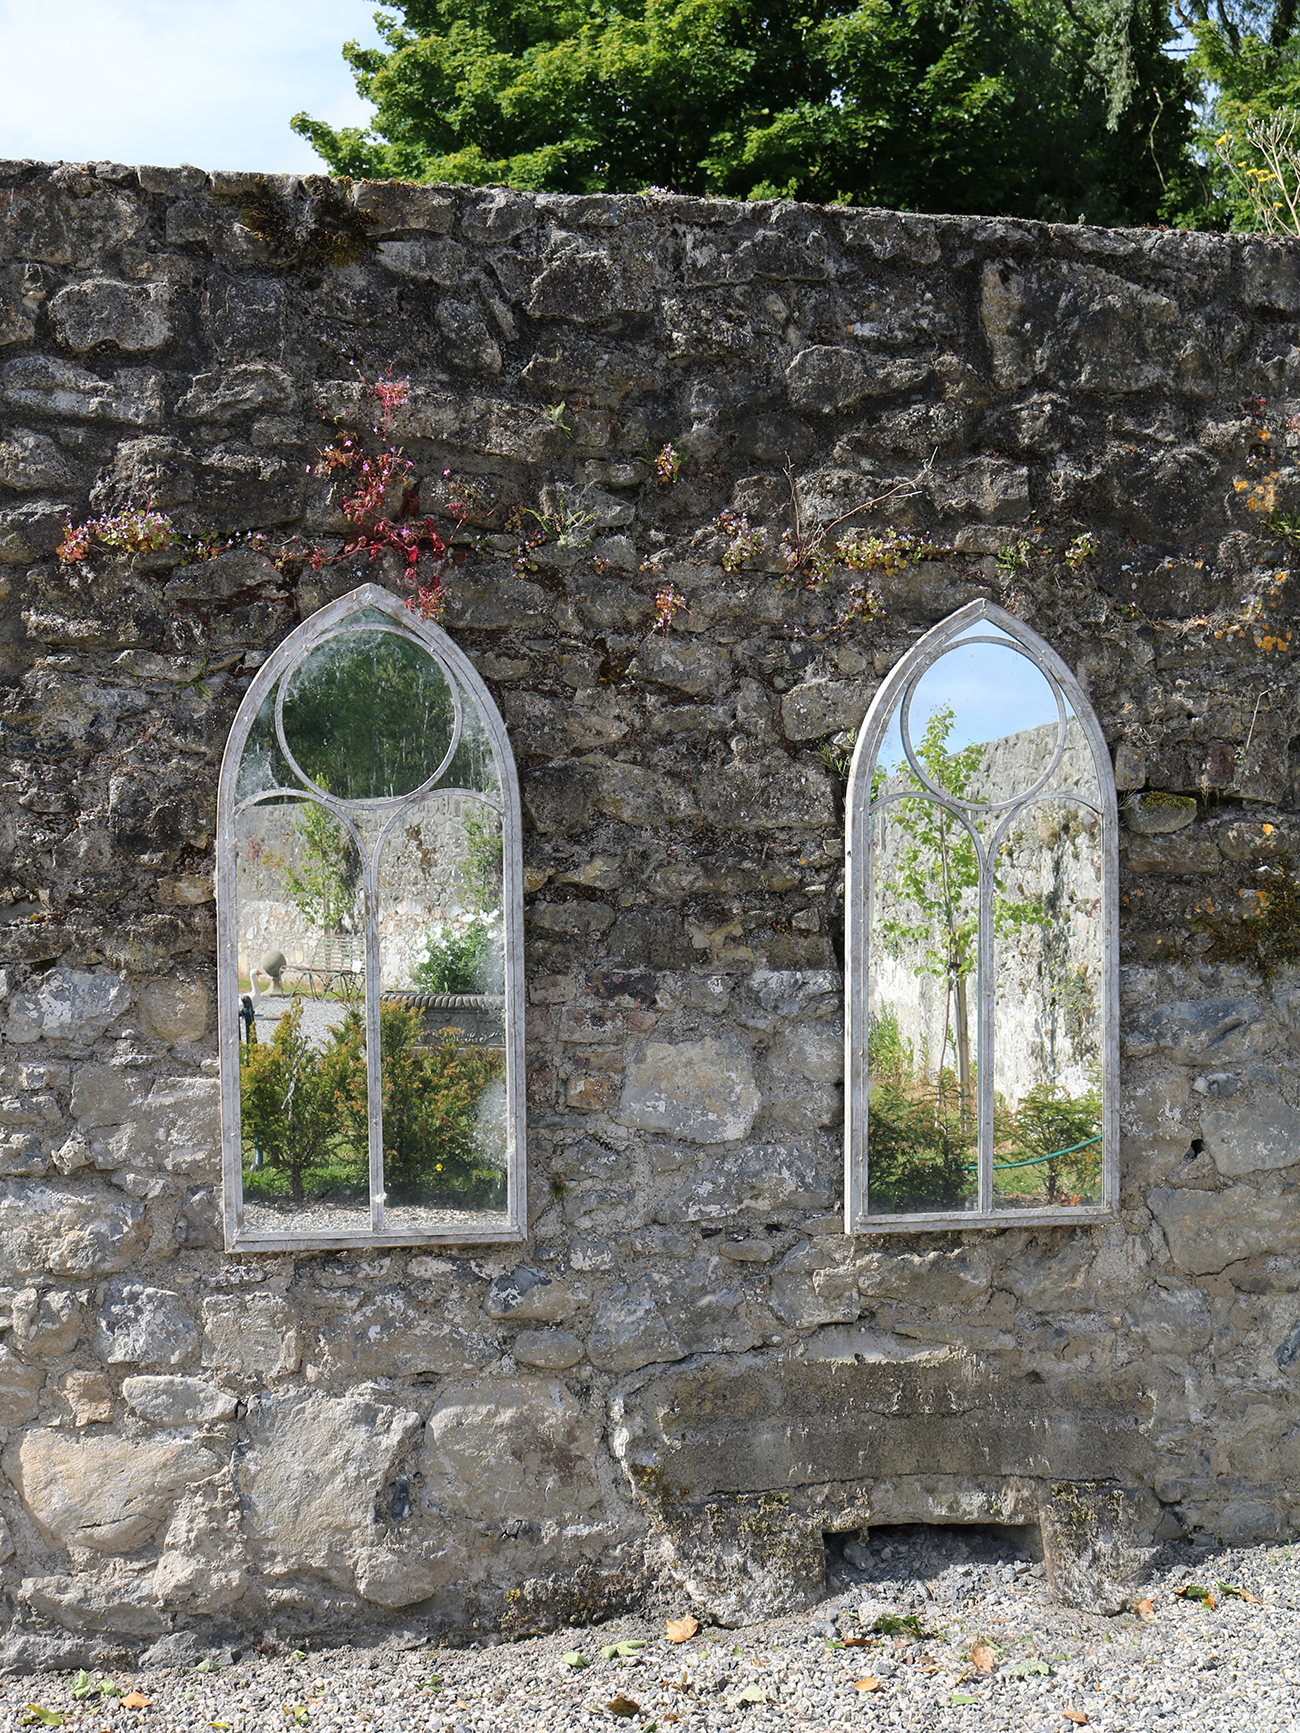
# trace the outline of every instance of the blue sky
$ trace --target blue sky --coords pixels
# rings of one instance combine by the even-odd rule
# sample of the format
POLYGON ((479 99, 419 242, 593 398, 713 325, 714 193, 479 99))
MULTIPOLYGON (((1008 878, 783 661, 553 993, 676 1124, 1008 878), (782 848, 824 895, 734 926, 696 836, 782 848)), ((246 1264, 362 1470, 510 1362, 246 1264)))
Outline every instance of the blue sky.
POLYGON ((320 172, 325 168, 308 144, 289 130, 289 117, 300 109, 335 125, 365 125, 371 109, 359 99, 340 49, 348 38, 375 45, 374 5, 358 0, 97 0, 59 0, 56 7, 33 5, 31 0, 0 0, 0 65, 6 70, 0 107, 0 157, 76 161, 104 159, 171 167, 185 161, 207 169, 320 172))
MULTIPOLYGON (((923 675, 913 695, 909 721, 914 746, 919 740, 931 713, 945 702, 952 705, 955 715, 947 746, 951 752, 973 743, 982 743, 1057 720, 1056 703, 1046 678, 1030 661, 1012 649, 985 643, 962 645, 960 641, 923 675)), ((880 759, 892 771, 902 759, 898 712, 894 713, 882 744, 880 759)), ((989 633, 987 622, 971 629, 989 633)))

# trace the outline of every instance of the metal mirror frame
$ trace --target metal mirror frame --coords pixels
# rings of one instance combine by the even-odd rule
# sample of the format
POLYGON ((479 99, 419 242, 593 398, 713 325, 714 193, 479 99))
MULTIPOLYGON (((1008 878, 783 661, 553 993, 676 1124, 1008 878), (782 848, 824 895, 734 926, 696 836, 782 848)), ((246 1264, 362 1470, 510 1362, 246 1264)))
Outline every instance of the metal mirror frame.
MULTIPOLYGON (((1068 1224, 1110 1219, 1118 1210, 1118 1039, 1119 1009, 1117 796, 1109 752, 1102 730, 1081 686, 1055 651, 1030 628, 990 602, 978 599, 929 630, 885 678, 866 715, 853 754, 846 797, 845 1233, 856 1234, 1068 1224), (1063 693, 1089 745, 1100 792, 1103 938, 1101 1032, 1102 1064, 1102 1198, 1100 1203, 1032 1209, 993 1208, 993 1066, 981 1062, 977 1086, 979 1139, 977 1208, 874 1216, 869 1213, 868 1031, 870 1010, 868 921, 872 890, 871 779, 889 725, 896 712, 905 713, 918 681, 971 627, 983 622, 1005 634, 1056 689, 1060 732, 1050 768, 1033 786, 1010 801, 990 804, 958 801, 925 782, 925 798, 943 807, 975 837, 977 861, 986 850, 969 822, 981 812, 1000 819, 986 849, 991 860, 1013 819, 1030 803, 1052 797, 1071 798, 1071 791, 1051 787, 1065 748, 1063 693)), ((995 996, 991 873, 981 870, 977 973, 978 1053, 992 1055, 995 996)), ((919 772, 904 729, 904 749, 914 770, 919 772)))
POLYGON ((526 1151, 523 1032, 522 828, 518 778, 504 723, 488 689, 466 654, 438 626, 420 620, 400 599, 379 586, 366 583, 313 614, 276 648, 254 677, 236 715, 222 759, 217 804, 217 922, 225 1249, 229 1252, 321 1250, 429 1244, 506 1243, 526 1240, 526 1151), (484 1212, 481 1224, 467 1219, 439 1232, 382 1227, 382 1137, 379 1127, 379 992, 369 984, 379 982, 378 876, 383 844, 401 812, 430 792, 453 759, 464 721, 457 682, 471 695, 492 747, 501 779, 499 798, 483 796, 501 815, 507 1120, 507 1198, 504 1212, 484 1212), (325 806, 360 844, 350 808, 384 808, 389 813, 369 859, 362 848, 367 987, 365 1004, 371 1127, 370 1144, 371 1230, 271 1234, 249 1230, 244 1223, 240 1121, 236 819, 241 811, 282 793, 325 806), (452 677, 453 733, 437 772, 407 794, 362 801, 339 800, 318 787, 288 754, 279 720, 289 675, 326 641, 371 629, 391 633, 419 645, 452 677), (277 693, 276 734, 290 765, 303 779, 301 787, 263 789, 241 800, 235 786, 248 737, 268 696, 283 681, 277 693), (384 623, 356 618, 368 608, 388 616, 384 623))

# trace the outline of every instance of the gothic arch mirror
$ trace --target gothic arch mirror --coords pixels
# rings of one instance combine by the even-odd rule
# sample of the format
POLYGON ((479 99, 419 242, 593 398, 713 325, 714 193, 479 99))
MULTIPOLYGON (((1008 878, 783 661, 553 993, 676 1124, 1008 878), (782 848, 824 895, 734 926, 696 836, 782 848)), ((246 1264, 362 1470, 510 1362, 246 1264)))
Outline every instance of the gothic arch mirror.
POLYGON ((926 634, 881 685, 858 736, 848 790, 846 1142, 846 1232, 1086 1220, 1112 1212, 1117 1202, 1117 818, 1114 782, 1104 737, 1079 683, 1049 646, 1021 622, 982 600, 964 608, 926 634))
POLYGON ((226 1249, 289 1249, 522 1239, 525 1225, 520 810, 516 775, 502 720, 480 676, 450 638, 380 587, 367 584, 312 616, 260 668, 238 712, 223 760, 218 802, 218 922, 226 1249))

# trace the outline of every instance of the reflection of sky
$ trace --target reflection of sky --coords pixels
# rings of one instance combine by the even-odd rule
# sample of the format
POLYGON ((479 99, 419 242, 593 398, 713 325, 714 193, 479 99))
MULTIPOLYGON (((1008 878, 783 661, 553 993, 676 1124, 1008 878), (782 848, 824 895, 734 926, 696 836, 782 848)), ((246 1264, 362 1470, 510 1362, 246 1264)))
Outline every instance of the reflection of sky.
MULTIPOLYGON (((909 718, 910 734, 915 748, 933 711, 950 704, 955 713, 947 750, 953 752, 973 743, 981 744, 1058 720, 1052 687, 1037 666, 1015 649, 991 643, 964 643, 960 638, 919 680, 913 692, 909 718)), ((882 743, 879 760, 892 772, 903 760, 898 710, 894 711, 882 743)), ((984 622, 971 629, 982 634, 1004 636, 984 622)))

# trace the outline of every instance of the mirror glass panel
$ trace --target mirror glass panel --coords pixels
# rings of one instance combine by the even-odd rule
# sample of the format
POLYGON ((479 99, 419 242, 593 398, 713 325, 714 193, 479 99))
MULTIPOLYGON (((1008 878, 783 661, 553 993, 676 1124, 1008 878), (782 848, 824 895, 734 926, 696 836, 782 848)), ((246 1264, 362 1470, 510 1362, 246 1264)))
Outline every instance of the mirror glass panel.
POLYGON ((977 862, 974 840, 962 820, 931 799, 902 793, 916 784, 909 766, 880 781, 872 830, 872 893, 869 917, 868 1113, 870 1213, 889 1214, 973 1208, 977 1194, 977 1122, 974 1083, 977 1060, 977 862))
POLYGON ((386 800, 412 793, 438 772, 452 743, 456 723, 453 688, 440 666, 420 645, 394 631, 374 626, 350 629, 326 640, 303 660, 284 682, 283 739, 303 773, 318 787, 344 801, 386 800))
POLYGON ((496 805, 463 787, 428 793, 402 811, 382 847, 379 880, 385 1222, 393 1229, 443 1228, 456 1213, 504 1210, 507 1179, 505 996, 501 817, 496 805))
POLYGON ((246 806, 236 818, 236 915, 239 987, 241 1161, 246 1224, 259 1233, 369 1230, 369 1151, 364 1024, 364 876, 361 856, 345 823, 315 800, 272 799, 246 806))
POLYGON ((1104 1023, 1103 796, 1088 737, 1055 680, 987 622, 962 635, 907 685, 886 725, 871 773, 867 917, 867 1213, 872 1216, 967 1211, 979 1208, 981 1155, 994 1208, 1039 1209, 1101 1202, 1104 1023), (981 1004, 991 999, 992 1037, 988 1052, 982 1051, 981 1004))

